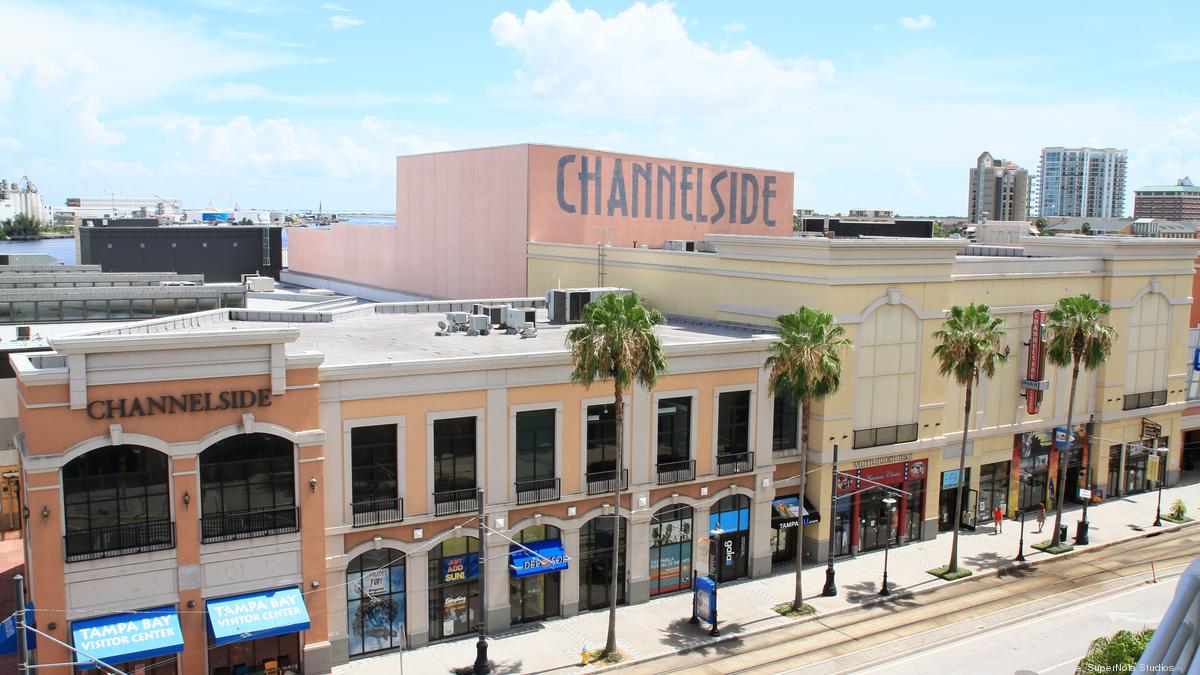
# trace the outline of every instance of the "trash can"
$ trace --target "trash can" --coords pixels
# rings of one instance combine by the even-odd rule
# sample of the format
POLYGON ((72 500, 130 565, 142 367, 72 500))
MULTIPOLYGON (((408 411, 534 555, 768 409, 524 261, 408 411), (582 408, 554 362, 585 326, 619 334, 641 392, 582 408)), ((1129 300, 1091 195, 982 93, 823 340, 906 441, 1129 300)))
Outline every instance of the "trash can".
POLYGON ((1068 531, 1068 526, 1064 524, 1060 526, 1059 539, 1060 543, 1067 543, 1068 531))

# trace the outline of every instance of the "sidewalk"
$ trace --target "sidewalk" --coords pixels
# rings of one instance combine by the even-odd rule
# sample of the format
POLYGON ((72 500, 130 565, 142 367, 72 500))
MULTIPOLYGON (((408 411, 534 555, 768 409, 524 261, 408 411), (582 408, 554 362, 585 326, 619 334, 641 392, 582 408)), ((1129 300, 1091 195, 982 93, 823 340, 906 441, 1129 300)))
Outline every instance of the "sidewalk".
MULTIPOLYGON (((772 607, 794 598, 794 572, 779 567, 772 576, 722 585, 719 592, 721 638, 709 638, 706 629, 690 625, 691 593, 678 594, 618 609, 617 630, 619 646, 633 659, 663 655, 687 647, 796 621, 777 615, 772 607)), ((602 648, 607 633, 607 610, 513 628, 489 640, 489 653, 496 673, 577 673, 594 671, 594 667, 578 666, 581 648, 602 648)), ((877 599, 883 570, 882 550, 834 562, 839 595, 829 598, 820 595, 825 575, 825 565, 807 566, 802 576, 806 600, 823 615, 877 599)), ((384 673, 445 673, 474 663, 475 639, 465 639, 359 660, 334 668, 338 675, 384 673)), ((1152 528, 1157 492, 1116 499, 1089 509, 1091 548, 1140 536, 1152 528)), ((921 590, 945 584, 924 571, 948 563, 951 536, 945 532, 935 539, 892 548, 889 555, 889 585, 894 593, 901 590, 921 590)), ((991 524, 960 533, 959 564, 979 574, 1014 565, 1021 523, 1005 520, 1002 534, 992 534, 991 524)), ((1039 535, 1035 518, 1026 519, 1025 556, 1030 563, 1054 557, 1031 548, 1031 544, 1048 540, 1055 515, 1050 511, 1044 531, 1039 535)), ((1200 482, 1163 490, 1163 512, 1175 499, 1184 498, 1194 519, 1200 511, 1200 482)), ((1072 539, 1082 507, 1068 505, 1062 516, 1072 539)), ((1164 520, 1162 529, 1178 527, 1164 520)))

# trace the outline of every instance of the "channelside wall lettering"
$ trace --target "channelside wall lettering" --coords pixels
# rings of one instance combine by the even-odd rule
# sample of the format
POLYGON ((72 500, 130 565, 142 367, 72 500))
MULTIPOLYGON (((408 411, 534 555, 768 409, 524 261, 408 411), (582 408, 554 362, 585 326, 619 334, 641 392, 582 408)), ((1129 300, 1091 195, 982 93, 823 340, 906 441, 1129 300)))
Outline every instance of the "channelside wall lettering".
POLYGON ((779 204, 779 175, 761 172, 751 173, 717 167, 629 158, 570 153, 564 153, 557 158, 556 187, 557 206, 561 213, 570 214, 692 222, 701 223, 744 225, 760 223, 774 228, 781 217, 790 228, 790 204, 779 204))
POLYGON ((89 417, 96 420, 183 413, 266 407, 271 405, 271 389, 264 388, 255 390, 234 390, 218 392, 193 393, 152 397, 144 397, 96 400, 88 402, 86 410, 89 417))

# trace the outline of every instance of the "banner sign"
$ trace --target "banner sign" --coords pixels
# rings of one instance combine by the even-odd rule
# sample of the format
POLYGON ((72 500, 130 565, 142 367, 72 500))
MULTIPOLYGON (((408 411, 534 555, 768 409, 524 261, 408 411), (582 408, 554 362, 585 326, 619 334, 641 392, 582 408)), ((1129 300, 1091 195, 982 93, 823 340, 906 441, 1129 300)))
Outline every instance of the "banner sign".
POLYGON ((1043 372, 1043 354, 1042 329, 1043 311, 1034 309, 1030 333, 1030 339, 1028 345, 1028 357, 1025 377, 1022 381, 1022 385, 1025 389, 1027 412, 1032 415, 1038 413, 1043 393, 1048 387, 1048 382, 1042 380, 1043 372))
POLYGON ((717 605, 717 593, 716 584, 712 579, 705 577, 696 577, 694 589, 694 615, 701 620, 711 624, 715 621, 717 605))
POLYGON ((478 574, 478 553, 443 558, 441 571, 442 583, 446 584, 464 582, 476 578, 478 574))

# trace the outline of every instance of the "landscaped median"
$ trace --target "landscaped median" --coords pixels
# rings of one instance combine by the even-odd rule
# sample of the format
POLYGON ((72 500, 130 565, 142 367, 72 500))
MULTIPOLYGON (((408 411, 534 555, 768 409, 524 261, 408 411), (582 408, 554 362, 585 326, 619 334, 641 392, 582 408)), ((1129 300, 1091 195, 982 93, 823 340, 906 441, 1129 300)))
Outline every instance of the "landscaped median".
POLYGON ((948 566, 941 566, 931 569, 925 571, 929 574, 946 581, 953 581, 957 579, 964 578, 972 575, 974 571, 960 566, 956 571, 952 572, 948 571, 948 566))

